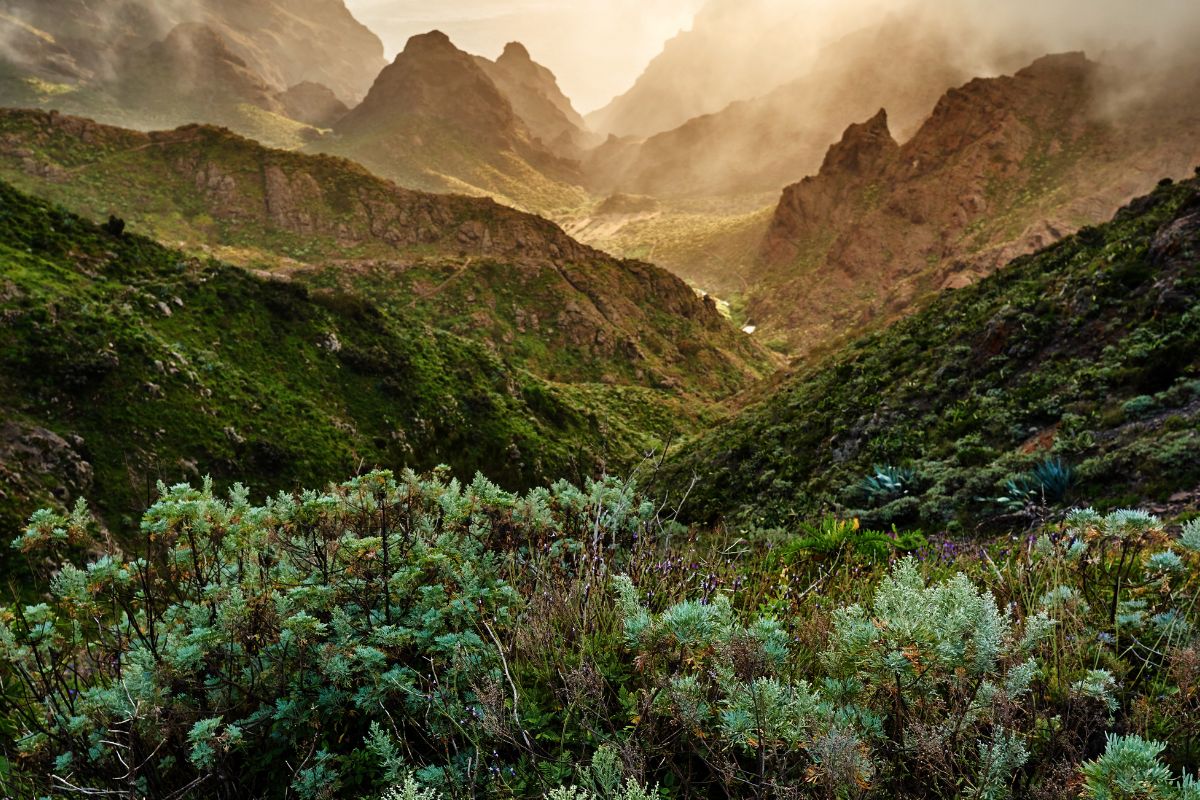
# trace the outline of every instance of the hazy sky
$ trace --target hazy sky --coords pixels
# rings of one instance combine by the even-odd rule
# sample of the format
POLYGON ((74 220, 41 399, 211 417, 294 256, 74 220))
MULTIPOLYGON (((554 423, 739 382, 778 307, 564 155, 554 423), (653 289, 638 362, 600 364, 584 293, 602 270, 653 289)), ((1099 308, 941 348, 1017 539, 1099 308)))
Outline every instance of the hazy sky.
POLYGON ((584 114, 607 103, 612 97, 627 90, 668 38, 687 28, 704 0, 346 0, 352 12, 383 39, 390 59, 402 47, 409 36, 436 28, 445 31, 461 49, 493 58, 500 54, 505 43, 518 39, 528 47, 534 59, 554 70, 564 91, 584 114))

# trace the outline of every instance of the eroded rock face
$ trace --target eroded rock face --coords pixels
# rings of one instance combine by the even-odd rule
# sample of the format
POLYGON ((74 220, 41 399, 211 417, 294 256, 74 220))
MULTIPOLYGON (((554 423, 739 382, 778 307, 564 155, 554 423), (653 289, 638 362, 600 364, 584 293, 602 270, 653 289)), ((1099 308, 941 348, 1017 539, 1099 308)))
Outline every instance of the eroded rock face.
POLYGON ((875 319, 889 319, 906 312, 922 297, 945 288, 963 288, 1019 256, 1050 246, 1084 225, 1106 220, 1129 198, 1146 192, 1164 175, 1187 174, 1200 158, 1200 109, 1176 99, 1117 120, 1099 113, 1097 98, 1110 75, 1079 52, 1044 57, 1010 77, 974 80, 945 94, 923 126, 902 146, 891 139, 885 112, 847 130, 841 141, 830 149, 819 173, 785 189, 762 246, 758 293, 750 299, 749 311, 759 325, 788 333, 800 351, 875 319))
POLYGON ((92 485, 94 476, 92 466, 81 453, 84 441, 75 435, 65 438, 45 428, 9 420, 0 425, 0 491, 5 495, 0 500, 6 499, 25 506, 32 511, 35 504, 55 502, 62 505, 69 505, 79 498, 86 496, 92 485))

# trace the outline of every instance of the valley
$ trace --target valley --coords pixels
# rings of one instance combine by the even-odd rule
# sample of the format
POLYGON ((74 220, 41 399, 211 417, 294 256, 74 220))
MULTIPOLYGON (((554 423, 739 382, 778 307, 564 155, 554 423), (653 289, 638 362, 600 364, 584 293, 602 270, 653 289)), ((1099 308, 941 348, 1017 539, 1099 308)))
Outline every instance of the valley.
POLYGON ((1200 721, 1200 99, 1200 12, 1174 0, 979 3, 944 0, 581 0, 554 4, 504 0, 0 0, 0 579, 0 797, 186 800, 1199 800, 1200 721))

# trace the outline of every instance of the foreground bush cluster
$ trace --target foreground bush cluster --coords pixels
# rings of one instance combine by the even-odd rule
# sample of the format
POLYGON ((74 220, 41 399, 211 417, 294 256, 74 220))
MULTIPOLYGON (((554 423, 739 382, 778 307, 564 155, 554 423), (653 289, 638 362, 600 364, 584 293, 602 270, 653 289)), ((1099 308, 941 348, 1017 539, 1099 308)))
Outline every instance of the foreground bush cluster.
POLYGON ((689 532, 627 484, 614 480, 509 495, 480 479, 465 487, 441 471, 425 476, 379 472, 321 492, 281 495, 256 506, 242 488, 220 498, 211 487, 165 486, 141 524, 142 542, 128 554, 97 531, 82 504, 69 517, 41 511, 14 545, 43 580, 44 601, 11 607, 0 626, 4 794, 16 796, 391 798, 548 797, 552 800, 642 800, 655 797, 1200 798, 1191 776, 1200 760, 1200 520, 1169 529, 1148 513, 1079 511, 1046 528, 978 546, 944 542, 911 531, 871 532, 852 521, 825 520, 781 540, 689 532))

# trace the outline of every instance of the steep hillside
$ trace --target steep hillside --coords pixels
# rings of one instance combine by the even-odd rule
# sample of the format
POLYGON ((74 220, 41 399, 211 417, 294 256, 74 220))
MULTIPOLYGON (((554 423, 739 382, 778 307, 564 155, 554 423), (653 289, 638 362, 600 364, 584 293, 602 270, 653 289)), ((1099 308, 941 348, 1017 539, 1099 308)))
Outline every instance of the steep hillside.
POLYGON ((545 147, 555 154, 565 158, 579 158, 585 149, 597 143, 587 129, 587 124, 560 89, 556 78, 550 70, 534 61, 525 46, 514 42, 507 45, 499 58, 494 62, 482 57, 475 57, 477 62, 511 104, 514 111, 532 135, 545 147))
POLYGON ((475 58, 455 47, 446 35, 436 31, 412 38, 393 63, 381 73, 365 100, 335 125, 333 133, 312 145, 311 150, 350 157, 382 176, 408 187, 441 192, 452 191, 489 195, 527 209, 540 211, 579 204, 584 192, 571 184, 578 179, 573 163, 560 159, 532 135, 510 102, 475 58))
POLYGON ((127 108, 135 108, 158 119, 172 120, 179 124, 207 119, 224 119, 235 113, 238 106, 248 104, 272 113, 283 113, 283 105, 275 98, 276 90, 242 58, 234 53, 226 39, 212 27, 198 23, 183 23, 172 29, 164 39, 128 54, 115 65, 119 78, 113 82, 113 91, 117 100, 127 108))
POLYGON ((748 314, 756 324, 788 336, 802 352, 873 321, 885 321, 912 308, 921 298, 946 286, 966 286, 1019 254, 1032 252, 1085 225, 1100 222, 1131 197, 1149 190, 1160 175, 1186 176, 1200 159, 1200 85, 1194 77, 1178 82, 1178 96, 1144 98, 1113 113, 1100 105, 1121 79, 1077 53, 1046 57, 1010 77, 975 80, 946 94, 914 137, 901 146, 891 137, 886 113, 849 128, 841 142, 830 150, 819 173, 785 190, 762 248, 763 266, 754 272, 748 314))
POLYGON ((754 343, 737 332, 680 280, 649 264, 623 262, 576 243, 553 223, 476 198, 430 195, 402 189, 342 159, 270 150, 222 130, 193 126, 169 132, 145 134, 41 112, 0 111, 0 178, 100 221, 115 213, 136 229, 195 253, 210 253, 239 264, 287 272, 306 282, 368 287, 376 300, 411 318, 470 337, 539 374, 559 380, 661 387, 709 398, 737 390, 771 366, 754 343))
POLYGON ((480 470, 506 486, 530 486, 557 478, 632 468, 658 437, 692 425, 702 409, 648 389, 556 384, 535 377, 479 345, 357 292, 322 288, 185 255, 109 225, 101 227, 0 185, 0 443, 0 534, 12 536, 26 516, 43 503, 70 504, 85 493, 104 500, 101 510, 110 525, 125 530, 152 494, 155 481, 195 480, 204 475, 249 481, 255 493, 313 485, 374 465, 427 469, 444 462, 464 476, 480 470))
POLYGON ((1160 188, 1121 211, 1112 223, 1084 231, 1033 256, 1025 256, 972 287, 946 293, 924 311, 852 343, 783 380, 768 397, 689 446, 668 465, 664 486, 677 498, 697 476, 689 511, 698 520, 723 516, 743 524, 780 525, 831 506, 863 516, 869 524, 973 525, 982 513, 1026 511, 1026 505, 1084 502, 1110 507, 1196 500, 1200 487, 1200 178, 1160 188), (1060 492, 1063 466, 1073 471, 1065 493, 1060 492))

